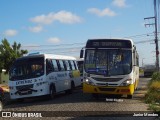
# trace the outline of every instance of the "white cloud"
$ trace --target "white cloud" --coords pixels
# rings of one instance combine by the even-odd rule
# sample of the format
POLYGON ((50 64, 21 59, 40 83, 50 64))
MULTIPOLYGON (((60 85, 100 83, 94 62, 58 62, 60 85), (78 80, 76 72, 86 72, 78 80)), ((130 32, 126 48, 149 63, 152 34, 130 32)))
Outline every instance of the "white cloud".
POLYGON ((52 37, 48 39, 47 42, 55 44, 60 43, 62 41, 58 38, 56 37, 52 37))
POLYGON ((37 33, 42 31, 43 29, 43 27, 39 25, 34 27, 29 27, 29 29, 32 33, 33 32, 37 33))
POLYGON ((18 31, 17 30, 9 29, 5 31, 4 34, 6 36, 10 37, 14 36, 18 34, 18 31))
POLYGON ((67 23, 71 24, 74 23, 78 23, 82 21, 80 17, 71 13, 72 12, 61 11, 59 12, 54 15, 54 19, 62 23, 67 23))
POLYGON ((80 17, 70 12, 64 11, 60 11, 56 13, 52 12, 46 15, 42 14, 44 15, 37 16, 33 18, 30 19, 31 23, 32 22, 43 24, 50 24, 54 22, 55 21, 59 21, 59 22, 68 24, 77 23, 81 22, 82 20, 80 17))
POLYGON ((105 10, 100 10, 96 8, 91 8, 87 10, 89 11, 87 12, 93 13, 91 14, 96 14, 96 15, 101 17, 106 16, 116 16, 116 13, 108 8, 103 9, 105 10))
POLYGON ((113 0, 112 4, 115 6, 122 8, 128 6, 126 4, 126 0, 113 0))
POLYGON ((46 24, 51 24, 52 23, 54 19, 53 20, 54 13, 50 13, 47 15, 43 15, 37 16, 33 18, 30 19, 31 22, 39 23, 46 24))

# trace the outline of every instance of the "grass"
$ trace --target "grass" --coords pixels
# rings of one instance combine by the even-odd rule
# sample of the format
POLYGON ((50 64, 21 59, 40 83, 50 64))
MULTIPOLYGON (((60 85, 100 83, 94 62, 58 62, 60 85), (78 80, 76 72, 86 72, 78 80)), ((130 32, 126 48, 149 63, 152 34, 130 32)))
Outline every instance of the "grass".
POLYGON ((160 109, 160 105, 154 104, 150 104, 149 106, 151 110, 155 110, 154 111, 159 113, 160 109))
POLYGON ((155 72, 154 74, 153 72, 152 78, 148 85, 148 90, 145 96, 145 102, 149 104, 151 110, 153 110, 159 113, 160 113, 160 72, 155 72))
POLYGON ((150 85, 149 87, 151 91, 155 91, 153 90, 157 91, 160 91, 160 81, 153 81, 150 85))

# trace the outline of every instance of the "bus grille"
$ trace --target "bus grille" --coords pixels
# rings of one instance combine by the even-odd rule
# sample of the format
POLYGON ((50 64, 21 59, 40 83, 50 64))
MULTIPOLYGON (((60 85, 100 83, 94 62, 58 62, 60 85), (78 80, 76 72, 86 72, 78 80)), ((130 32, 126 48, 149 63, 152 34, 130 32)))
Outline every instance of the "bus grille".
POLYGON ((33 84, 28 84, 30 85, 17 86, 16 85, 16 89, 19 91, 20 90, 25 90, 33 88, 33 84))
POLYGON ((99 88, 100 91, 111 91, 109 92, 114 91, 117 89, 115 88, 99 88))
POLYGON ((119 84, 114 84, 102 83, 95 83, 99 86, 117 86, 119 84))
POLYGON ((100 78, 92 77, 93 79, 97 81, 108 82, 117 82, 121 80, 123 78, 100 78))

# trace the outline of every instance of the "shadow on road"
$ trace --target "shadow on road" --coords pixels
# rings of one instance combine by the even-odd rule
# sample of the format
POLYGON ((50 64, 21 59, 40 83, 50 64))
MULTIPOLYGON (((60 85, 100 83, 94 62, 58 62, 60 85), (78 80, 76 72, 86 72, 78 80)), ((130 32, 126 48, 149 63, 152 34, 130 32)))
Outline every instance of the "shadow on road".
MULTIPOLYGON (((9 98, 9 94, 6 94, 7 100, 6 104, 4 108, 4 110, 6 109, 13 108, 24 107, 36 105, 41 105, 56 104, 73 103, 91 102, 105 102, 106 104, 106 98, 109 99, 115 98, 118 99, 127 99, 126 96, 122 96, 108 95, 102 95, 98 98, 100 99, 95 99, 89 94, 85 94, 83 93, 81 88, 75 90, 74 91, 72 94, 64 94, 66 93, 57 94, 53 100, 48 99, 48 97, 44 96, 32 98, 28 98, 21 102, 14 100, 10 100, 9 98)), ((133 99, 130 100, 141 99, 144 97, 144 96, 147 89, 147 84, 150 79, 142 78, 141 79, 139 83, 138 89, 135 93, 133 99)), ((116 102, 114 101, 107 101, 107 103, 110 102, 116 102)))

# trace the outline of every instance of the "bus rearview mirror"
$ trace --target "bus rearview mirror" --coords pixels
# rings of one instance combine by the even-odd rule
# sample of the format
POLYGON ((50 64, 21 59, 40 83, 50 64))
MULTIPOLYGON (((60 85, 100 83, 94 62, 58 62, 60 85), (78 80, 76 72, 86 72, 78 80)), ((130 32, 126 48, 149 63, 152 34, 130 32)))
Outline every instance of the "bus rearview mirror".
POLYGON ((81 50, 80 53, 80 58, 83 58, 84 50, 81 50))

